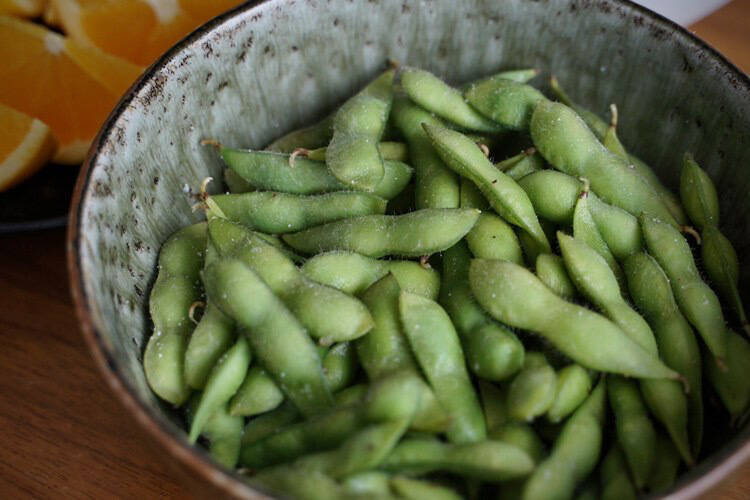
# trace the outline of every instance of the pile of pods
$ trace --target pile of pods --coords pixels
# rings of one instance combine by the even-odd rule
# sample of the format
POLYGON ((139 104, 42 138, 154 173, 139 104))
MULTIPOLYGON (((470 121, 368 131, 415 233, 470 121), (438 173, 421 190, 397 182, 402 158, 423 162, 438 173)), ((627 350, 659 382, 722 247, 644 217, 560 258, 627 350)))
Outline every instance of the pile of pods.
POLYGON ((558 103, 528 84, 537 74, 534 70, 507 71, 456 89, 428 72, 413 68, 390 68, 319 123, 285 135, 260 152, 216 146, 226 166, 225 181, 232 194, 200 195, 207 221, 178 230, 162 247, 149 305, 154 330, 144 354, 144 368, 150 386, 160 398, 183 410, 191 442, 200 441, 219 464, 241 471, 255 488, 296 498, 520 498, 525 499, 632 498, 642 492, 662 492, 709 451, 703 446, 704 414, 723 435, 744 422, 750 401, 750 342, 727 326, 748 327, 738 291, 738 259, 720 228, 716 187, 689 154, 683 160, 679 197, 665 188, 648 165, 627 152, 617 137, 615 106, 610 123, 573 104, 553 78, 550 85, 558 103))

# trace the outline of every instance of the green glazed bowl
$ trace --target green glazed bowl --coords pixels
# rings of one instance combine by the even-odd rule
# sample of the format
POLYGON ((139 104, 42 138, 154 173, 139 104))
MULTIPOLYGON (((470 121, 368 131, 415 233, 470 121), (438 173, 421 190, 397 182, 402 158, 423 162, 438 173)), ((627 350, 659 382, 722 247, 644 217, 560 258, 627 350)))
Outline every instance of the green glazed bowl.
MULTIPOLYGON (((175 413, 150 393, 140 362, 150 328, 146 304, 160 246, 173 231, 200 218, 187 191, 209 175, 219 179, 222 166, 213 150, 200 144, 202 138, 217 138, 227 146, 260 148, 279 135, 321 117, 384 68, 387 58, 425 68, 457 84, 507 68, 536 67, 547 77, 554 73, 578 102, 605 116, 610 102, 619 104, 622 140, 657 169, 669 187, 676 187, 682 154, 689 148, 715 181, 721 195, 722 227, 735 245, 741 261, 741 282, 750 282, 750 196, 750 80, 711 48, 673 23, 625 0, 422 0, 273 0, 258 4, 250 2, 198 29, 156 62, 121 100, 94 142, 79 178, 70 215, 68 250, 72 290, 84 334, 106 378, 135 419, 155 436, 170 462, 180 464, 197 486, 225 495, 257 498, 263 494, 246 486, 239 475, 216 466, 202 450, 191 447, 175 413)), ((708 443, 708 455, 673 488, 677 498, 693 498, 710 490, 750 456, 750 428, 708 443)))

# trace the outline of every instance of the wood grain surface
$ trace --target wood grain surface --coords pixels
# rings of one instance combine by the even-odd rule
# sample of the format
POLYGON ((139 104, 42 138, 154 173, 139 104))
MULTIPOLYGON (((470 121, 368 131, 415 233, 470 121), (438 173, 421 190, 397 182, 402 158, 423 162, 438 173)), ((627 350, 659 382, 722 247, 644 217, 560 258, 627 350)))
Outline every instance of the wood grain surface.
MULTIPOLYGON (((54 230, 35 234, 0 235, 0 498, 58 497, 71 498, 179 498, 191 496, 166 463, 170 460, 132 420, 107 387, 90 357, 79 331, 69 294, 64 252, 64 230, 54 230)), ((746 72, 750 72, 750 0, 736 0, 690 28, 715 47, 746 72)), ((711 494, 711 498, 739 500, 750 498, 750 467, 749 463, 718 491, 711 494)))

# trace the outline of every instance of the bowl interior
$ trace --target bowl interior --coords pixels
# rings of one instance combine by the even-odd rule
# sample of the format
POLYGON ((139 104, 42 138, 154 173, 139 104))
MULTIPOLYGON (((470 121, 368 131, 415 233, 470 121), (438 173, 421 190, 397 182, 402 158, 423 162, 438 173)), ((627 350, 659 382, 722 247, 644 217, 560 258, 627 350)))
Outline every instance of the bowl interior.
MULTIPOLYGON (((742 281, 748 282, 750 174, 750 85, 746 77, 686 32, 630 3, 606 0, 489 0, 416 2, 320 0, 305 2, 274 0, 255 6, 244 6, 197 31, 157 63, 118 106, 98 138, 79 182, 77 201, 71 216, 71 267, 80 316, 112 382, 123 386, 135 412, 183 454, 201 462, 205 456, 189 449, 174 416, 148 389, 140 363, 149 331, 147 300, 159 247, 173 231, 200 218, 189 195, 207 175, 220 179, 221 164, 212 148, 200 145, 201 138, 214 138, 229 146, 260 148, 279 135, 323 115, 384 68, 387 58, 428 69, 457 84, 507 68, 536 67, 543 71, 542 81, 554 73, 576 101, 605 116, 612 101, 620 108, 620 136, 626 145, 656 168, 669 187, 676 187, 682 153, 689 148, 715 181, 721 195, 723 230, 735 245, 741 260, 742 281)), ((682 480, 679 486, 703 487, 694 480, 747 440, 745 432, 682 480)))

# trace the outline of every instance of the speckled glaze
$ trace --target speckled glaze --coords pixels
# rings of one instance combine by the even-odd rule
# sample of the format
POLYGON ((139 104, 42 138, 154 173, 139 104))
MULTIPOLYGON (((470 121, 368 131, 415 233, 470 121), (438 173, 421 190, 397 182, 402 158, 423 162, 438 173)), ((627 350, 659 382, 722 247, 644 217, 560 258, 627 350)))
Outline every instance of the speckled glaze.
MULTIPOLYGON (((533 66, 556 75, 575 100, 604 115, 610 102, 619 104, 622 140, 660 172, 668 185, 675 186, 684 149, 689 148, 714 179, 721 194, 722 224, 739 253, 744 283, 750 282, 750 196, 750 80, 715 52, 677 26, 628 2, 607 0, 421 0, 273 0, 257 5, 251 2, 207 24, 181 42, 146 72, 119 104, 96 139, 79 179, 71 213, 68 249, 73 295, 86 337, 110 384, 131 412, 193 476, 227 495, 256 498, 261 494, 246 487, 238 476, 213 465, 205 453, 190 447, 171 410, 156 399, 147 386, 141 364, 142 352, 150 331, 146 305, 160 245, 177 228, 200 219, 185 188, 196 189, 202 178, 219 175, 221 166, 212 148, 199 145, 202 138, 218 138, 227 146, 260 148, 279 135, 322 116, 385 67, 387 58, 426 68, 456 84, 506 68, 533 66)), ((679 497, 695 497, 717 483, 750 455, 748 428, 682 479, 675 489, 679 497)))

